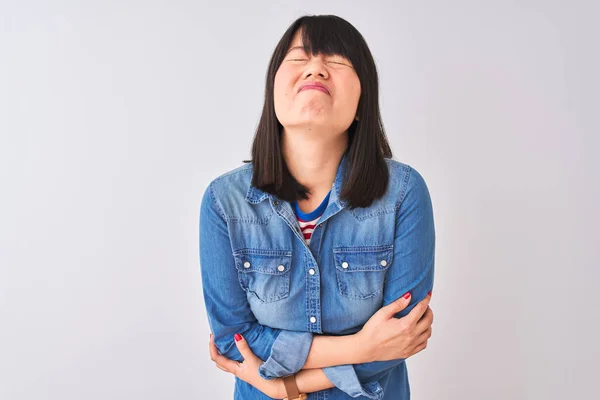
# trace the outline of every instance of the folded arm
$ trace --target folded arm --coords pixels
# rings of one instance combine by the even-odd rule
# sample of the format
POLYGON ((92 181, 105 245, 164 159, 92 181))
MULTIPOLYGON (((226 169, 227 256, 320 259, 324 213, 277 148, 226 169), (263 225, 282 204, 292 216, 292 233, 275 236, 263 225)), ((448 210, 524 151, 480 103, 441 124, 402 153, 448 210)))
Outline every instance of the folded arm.
MULTIPOLYGON (((384 295, 383 306, 390 304, 407 292, 411 293, 411 301, 407 307, 395 315, 397 319, 405 316, 433 289, 434 277, 435 231, 432 204, 427 186, 423 178, 416 170, 411 168, 410 174, 404 197, 401 201, 396 219, 393 262, 387 273, 386 280, 384 284, 384 295)), ((324 368, 324 373, 334 385, 353 397, 361 395, 374 399, 380 398, 384 395, 378 381, 403 362, 404 358, 385 361, 375 361, 363 363, 333 366, 324 368)))
MULTIPOLYGON (((329 388, 334 386, 355 397, 360 395, 374 399, 382 398, 383 393, 377 381, 399 365, 405 359, 365 362, 368 358, 355 335, 339 336, 312 335, 312 333, 277 329, 259 324, 249 306, 245 293, 239 284, 232 254, 226 221, 214 198, 210 185, 203 196, 200 217, 200 260, 204 295, 209 322, 215 343, 221 354, 232 360, 244 361, 233 341, 233 334, 238 333, 243 335, 253 352, 264 362, 258 371, 265 380, 295 374, 300 391, 308 393, 329 388)), ((412 297, 410 305, 394 317, 400 318, 408 314, 416 304, 422 300, 433 287, 435 236, 432 205, 427 187, 422 177, 416 170, 412 169, 406 192, 397 212, 394 247, 394 262, 387 274, 384 289, 384 307, 410 290, 412 297)))
POLYGON ((200 262, 203 292, 210 328, 214 336, 214 342, 220 353, 231 360, 244 361, 234 342, 234 335, 238 333, 244 336, 254 354, 265 361, 258 372, 265 380, 290 375, 299 371, 303 368, 309 369, 357 362, 361 361, 359 352, 348 352, 348 348, 356 348, 356 339, 354 335, 339 337, 319 336, 315 337, 309 332, 276 329, 259 323, 250 309, 245 292, 239 284, 226 221, 213 193, 212 185, 208 186, 203 196, 200 212, 200 262), (310 353, 309 364, 305 365, 310 353))

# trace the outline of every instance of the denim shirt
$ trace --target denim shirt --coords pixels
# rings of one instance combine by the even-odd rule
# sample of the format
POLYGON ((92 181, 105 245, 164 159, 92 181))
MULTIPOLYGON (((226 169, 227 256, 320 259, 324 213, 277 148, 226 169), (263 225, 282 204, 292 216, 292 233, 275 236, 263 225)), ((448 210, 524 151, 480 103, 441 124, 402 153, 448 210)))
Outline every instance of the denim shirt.
MULTIPOLYGON (((434 271, 435 233, 432 204, 427 186, 422 176, 411 166, 388 158, 389 185, 385 195, 366 208, 348 209, 345 201, 339 197, 347 161, 346 152, 340 161, 327 205, 312 234, 310 245, 305 242, 291 204, 251 185, 253 163, 249 163, 214 178, 205 190, 200 207, 200 265, 203 293, 209 323, 218 351, 229 359, 244 361, 232 338, 236 332, 242 334, 255 354, 263 361, 258 373, 266 380, 297 373, 304 366, 314 335, 346 335, 358 332, 376 311, 408 292, 412 295, 409 307, 396 314, 397 319, 404 316, 433 289, 434 271)), ((335 387, 308 394, 308 399, 340 400, 353 398, 406 400, 411 398, 405 358, 326 367, 323 371, 335 387)), ((234 399, 252 400, 270 399, 258 389, 235 377, 234 399)))

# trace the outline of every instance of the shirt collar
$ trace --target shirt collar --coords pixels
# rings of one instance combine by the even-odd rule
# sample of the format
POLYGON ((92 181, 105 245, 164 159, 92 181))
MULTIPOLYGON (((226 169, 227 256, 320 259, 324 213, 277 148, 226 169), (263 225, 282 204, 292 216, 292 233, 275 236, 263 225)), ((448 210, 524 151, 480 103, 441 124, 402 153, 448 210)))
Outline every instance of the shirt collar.
MULTIPOLYGON (((340 199, 340 194, 343 183, 344 175, 346 171, 348 161, 347 150, 342 156, 338 167, 330 196, 329 203, 332 203, 337 201, 342 208, 348 203, 344 200, 340 199)), ((250 182, 245 199, 247 202, 255 204, 259 203, 265 199, 270 198, 274 198, 277 197, 269 193, 265 192, 258 188, 253 186, 251 182, 250 182)))

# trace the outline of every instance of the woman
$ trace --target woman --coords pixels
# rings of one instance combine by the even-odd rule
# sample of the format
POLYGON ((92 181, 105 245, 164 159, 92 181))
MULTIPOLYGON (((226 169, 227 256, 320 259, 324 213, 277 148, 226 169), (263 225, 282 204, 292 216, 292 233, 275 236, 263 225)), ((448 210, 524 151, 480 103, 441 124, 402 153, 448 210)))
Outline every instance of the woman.
POLYGON ((424 349, 431 334, 432 312, 428 306, 433 283, 435 236, 432 206, 428 190, 422 176, 410 166, 394 160, 381 123, 378 101, 378 80, 374 60, 361 34, 348 22, 336 16, 305 16, 292 23, 279 42, 269 63, 263 111, 253 144, 251 161, 214 179, 204 193, 200 214, 200 261, 204 296, 211 332, 209 344, 211 358, 219 368, 235 375, 235 399, 301 398, 334 400, 355 398, 384 399, 409 399, 410 395, 405 359, 424 349))

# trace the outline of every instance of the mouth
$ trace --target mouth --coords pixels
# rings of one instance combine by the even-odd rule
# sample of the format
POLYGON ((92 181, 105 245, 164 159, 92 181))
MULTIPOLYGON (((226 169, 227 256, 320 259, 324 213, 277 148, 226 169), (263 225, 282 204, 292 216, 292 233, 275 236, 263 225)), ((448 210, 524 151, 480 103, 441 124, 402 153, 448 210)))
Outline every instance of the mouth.
POLYGON ((305 90, 315 90, 320 91, 326 94, 330 95, 330 94, 327 88, 321 85, 315 84, 309 84, 302 86, 299 91, 300 92, 304 91, 305 90))

